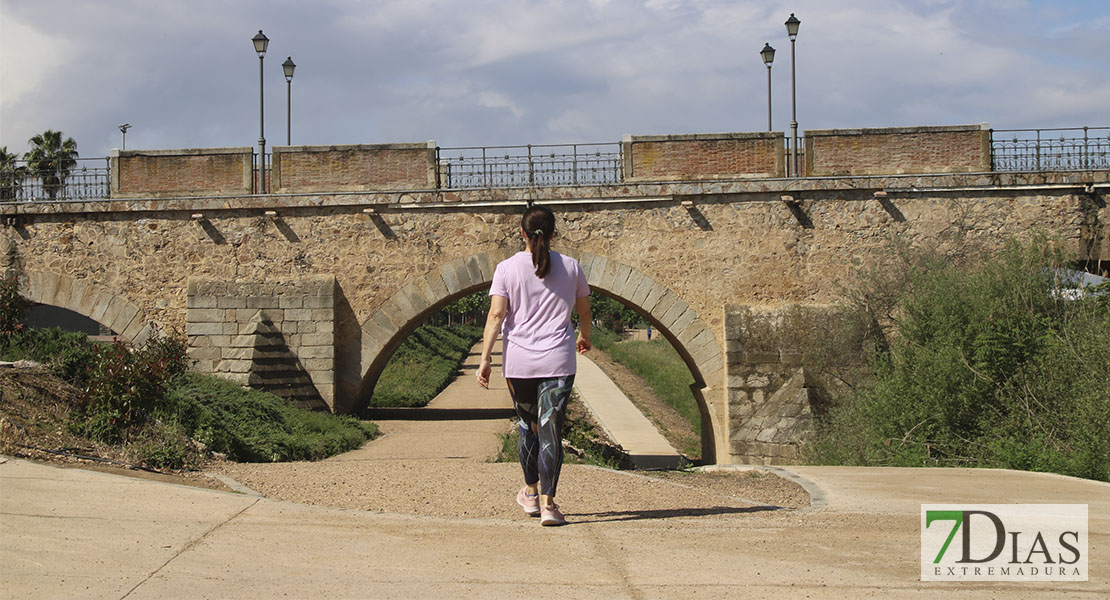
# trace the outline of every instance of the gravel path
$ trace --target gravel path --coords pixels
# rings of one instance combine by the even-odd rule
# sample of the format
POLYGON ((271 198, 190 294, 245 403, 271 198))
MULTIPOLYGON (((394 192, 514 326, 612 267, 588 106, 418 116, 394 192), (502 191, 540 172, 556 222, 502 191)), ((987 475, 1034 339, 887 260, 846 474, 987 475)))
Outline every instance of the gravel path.
MULTIPOLYGON (((521 518, 521 513, 513 498, 522 481, 518 464, 494 462, 500 447, 499 434, 509 431, 511 403, 495 357, 495 367, 489 391, 478 387, 473 376, 481 346, 475 346, 459 378, 413 417, 395 412, 387 419, 375 419, 384 435, 361 448, 323 461, 267 464, 225 463, 213 469, 266 496, 301 503, 382 512, 460 518, 521 518)), ((765 471, 714 473, 663 472, 623 472, 567 463, 561 475, 558 500, 570 521, 581 522, 688 516, 723 515, 765 510, 767 506, 798 508, 809 506, 809 496, 797 485, 765 471)))

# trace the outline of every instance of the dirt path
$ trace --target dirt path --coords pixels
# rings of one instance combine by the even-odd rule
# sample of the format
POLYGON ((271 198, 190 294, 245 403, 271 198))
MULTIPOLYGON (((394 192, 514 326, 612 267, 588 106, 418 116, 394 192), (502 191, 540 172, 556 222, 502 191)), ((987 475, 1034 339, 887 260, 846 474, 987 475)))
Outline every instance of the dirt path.
MULTIPOLYGON (((495 367, 489 390, 480 389, 473 378, 481 346, 474 347, 459 377, 425 408, 384 410, 376 420, 384 435, 361 448, 323 461, 270 464, 221 464, 216 470, 265 496, 303 503, 384 512, 471 518, 516 518, 520 514, 513 497, 522 483, 519 465, 494 462, 500 447, 499 435, 509 430, 512 410, 504 380, 500 376, 499 353, 494 354, 495 367)), ((654 478, 577 465, 565 465, 560 482, 559 500, 570 518, 620 519, 644 511, 691 515, 744 510, 756 503, 795 508, 808 505, 809 498, 799 486, 769 474, 703 473, 695 474, 677 473, 654 478)))

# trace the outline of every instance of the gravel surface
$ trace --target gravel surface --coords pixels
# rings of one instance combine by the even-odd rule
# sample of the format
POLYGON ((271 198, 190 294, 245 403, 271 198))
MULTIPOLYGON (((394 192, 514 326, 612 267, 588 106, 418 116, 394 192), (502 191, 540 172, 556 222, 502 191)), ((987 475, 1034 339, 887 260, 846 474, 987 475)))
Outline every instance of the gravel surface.
MULTIPOLYGON (((376 420, 385 435, 356 450, 324 461, 269 464, 224 463, 212 469, 268 497, 309 504, 382 512, 460 518, 522 518, 523 514, 515 502, 515 493, 523 483, 518 464, 493 462, 501 445, 497 435, 508 430, 509 424, 505 419, 442 420, 434 418, 435 410, 511 408, 511 404, 498 368, 487 392, 473 381, 473 360, 464 365, 464 373, 426 408, 429 420, 376 420)), ((726 472, 627 472, 567 463, 563 468, 557 499, 569 520, 579 522, 724 515, 809 506, 809 497, 801 487, 766 471, 726 472)))

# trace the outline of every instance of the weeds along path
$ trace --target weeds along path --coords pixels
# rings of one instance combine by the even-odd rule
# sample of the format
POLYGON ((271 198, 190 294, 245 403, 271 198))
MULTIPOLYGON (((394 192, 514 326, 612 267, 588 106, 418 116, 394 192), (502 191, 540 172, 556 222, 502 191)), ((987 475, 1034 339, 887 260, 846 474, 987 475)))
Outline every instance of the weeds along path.
MULTIPOLYGON (((518 464, 493 462, 500 448, 500 434, 508 432, 513 411, 505 383, 500 374, 500 346, 495 348, 493 373, 488 391, 478 386, 474 377, 482 347, 477 343, 463 365, 459 376, 424 409, 379 409, 372 420, 381 427, 382 436, 360 448, 323 461, 263 464, 227 463, 217 470, 265 496, 304 503, 383 512, 452 517, 520 519, 524 516, 513 500, 522 480, 518 464)), ((681 481, 667 481, 568 463, 563 468, 558 498, 570 520, 622 520, 644 513, 676 516, 732 513, 749 510, 754 502, 797 507, 808 505, 809 497, 796 485, 769 474, 755 477, 726 474, 672 474, 681 481)))

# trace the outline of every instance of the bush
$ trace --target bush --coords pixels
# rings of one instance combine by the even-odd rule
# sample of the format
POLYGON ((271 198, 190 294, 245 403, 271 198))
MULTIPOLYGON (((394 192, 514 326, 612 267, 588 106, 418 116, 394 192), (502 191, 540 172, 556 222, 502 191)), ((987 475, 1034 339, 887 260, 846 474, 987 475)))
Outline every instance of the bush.
POLYGON ((12 272, 0 279, 0 352, 6 351, 7 340, 23 332, 24 327, 20 322, 24 314, 32 303, 19 294, 18 272, 12 272))
POLYGON ((233 460, 248 462, 268 462, 294 460, 317 460, 359 447, 378 433, 376 426, 351 418, 299 409, 289 401, 262 391, 245 388, 216 377, 190 373, 180 378, 167 395, 165 407, 161 411, 165 420, 180 423, 184 431, 211 451, 223 453, 233 460))
POLYGON ((129 429, 144 424, 161 401, 168 385, 173 379, 183 374, 188 366, 184 341, 179 338, 168 336, 155 336, 139 348, 132 349, 118 341, 108 345, 98 345, 93 348, 92 358, 83 372, 77 371, 74 380, 85 391, 84 403, 75 412, 74 431, 92 439, 110 443, 122 441, 127 438, 129 429))
POLYGON ((1110 481, 1110 439, 1104 423, 1110 422, 1110 312, 1099 298, 1065 301, 1055 292, 1052 274, 1061 261, 1040 242, 1024 246, 1012 244, 978 267, 960 267, 948 262, 923 260, 905 274, 908 284, 890 314, 895 328, 886 350, 877 351, 872 360, 874 379, 848 401, 832 408, 808 454, 813 462, 840 464, 873 464, 907 466, 946 465, 1001 467, 1054 472, 1110 481))

